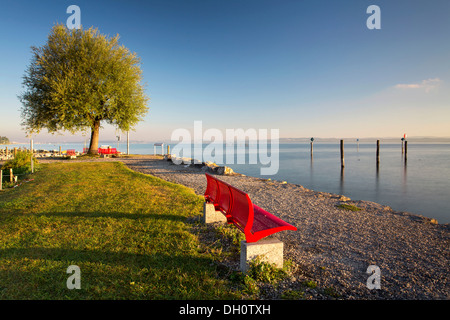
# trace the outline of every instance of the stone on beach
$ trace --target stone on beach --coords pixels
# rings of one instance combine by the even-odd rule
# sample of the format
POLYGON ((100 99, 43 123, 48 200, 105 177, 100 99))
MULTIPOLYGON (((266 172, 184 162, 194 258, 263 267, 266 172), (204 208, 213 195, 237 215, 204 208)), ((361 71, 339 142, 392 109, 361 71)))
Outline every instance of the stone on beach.
POLYGON ((236 174, 231 167, 225 166, 219 166, 214 163, 209 161, 203 162, 196 159, 184 157, 178 157, 175 155, 164 155, 164 160, 170 160, 173 164, 178 165, 186 165, 190 167, 198 168, 205 172, 212 173, 220 175, 231 175, 236 174))

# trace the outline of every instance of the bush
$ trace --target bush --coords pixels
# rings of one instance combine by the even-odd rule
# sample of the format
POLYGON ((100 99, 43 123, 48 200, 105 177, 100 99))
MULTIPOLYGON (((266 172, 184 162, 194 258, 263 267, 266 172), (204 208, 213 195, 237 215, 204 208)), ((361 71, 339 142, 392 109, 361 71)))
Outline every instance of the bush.
POLYGON ((256 281, 261 282, 272 283, 276 283, 284 278, 288 275, 289 271, 289 264, 284 268, 281 269, 272 264, 262 261, 258 258, 257 258, 249 262, 249 270, 247 271, 247 275, 256 281))
MULTIPOLYGON (((3 170, 10 169, 14 169, 14 173, 17 174, 26 174, 31 173, 31 153, 27 151, 17 151, 16 154, 15 158, 7 161, 1 168, 3 170)), ((33 158, 34 167, 36 170, 38 162, 36 158, 33 158)))

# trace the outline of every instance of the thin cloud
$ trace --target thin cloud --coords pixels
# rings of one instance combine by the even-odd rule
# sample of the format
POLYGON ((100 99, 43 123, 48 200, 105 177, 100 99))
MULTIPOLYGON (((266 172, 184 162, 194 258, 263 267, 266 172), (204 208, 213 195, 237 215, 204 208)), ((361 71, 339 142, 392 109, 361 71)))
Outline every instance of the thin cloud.
POLYGON ((435 79, 430 79, 424 80, 420 83, 404 84, 398 84, 394 86, 395 88, 402 89, 422 89, 426 91, 427 93, 436 88, 440 85, 441 80, 438 78, 433 78, 435 79))

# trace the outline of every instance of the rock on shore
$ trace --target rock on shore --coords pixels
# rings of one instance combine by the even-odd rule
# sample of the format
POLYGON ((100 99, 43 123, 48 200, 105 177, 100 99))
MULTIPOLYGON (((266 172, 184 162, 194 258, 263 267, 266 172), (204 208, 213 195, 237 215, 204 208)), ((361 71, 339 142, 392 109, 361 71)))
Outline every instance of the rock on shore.
POLYGON ((220 166, 210 161, 202 162, 198 160, 190 158, 182 157, 177 157, 173 155, 168 154, 164 155, 164 160, 169 161, 176 165, 183 165, 188 166, 194 168, 198 168, 205 172, 212 173, 220 175, 241 175, 234 172, 233 169, 227 166, 220 166))

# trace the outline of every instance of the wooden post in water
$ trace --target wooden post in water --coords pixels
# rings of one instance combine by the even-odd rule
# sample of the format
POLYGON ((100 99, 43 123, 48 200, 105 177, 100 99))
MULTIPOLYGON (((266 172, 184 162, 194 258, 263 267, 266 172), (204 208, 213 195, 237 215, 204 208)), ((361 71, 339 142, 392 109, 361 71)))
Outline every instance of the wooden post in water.
POLYGON ((312 159, 313 156, 313 143, 314 139, 312 136, 310 144, 311 149, 310 150, 310 155, 312 159))
POLYGON ((402 147, 401 145, 402 150, 402 154, 404 154, 404 140, 406 140, 402 137, 401 139, 402 143, 402 147))
POLYGON ((344 168, 345 167, 344 154, 344 140, 340 140, 340 148, 341 164, 341 168, 344 168))
POLYGON ((377 140, 376 155, 376 161, 377 165, 379 165, 380 159, 380 140, 377 140))
POLYGON ((406 162, 407 158, 407 142, 405 139, 404 148, 404 159, 406 162))

